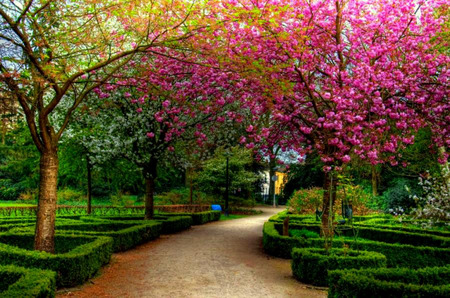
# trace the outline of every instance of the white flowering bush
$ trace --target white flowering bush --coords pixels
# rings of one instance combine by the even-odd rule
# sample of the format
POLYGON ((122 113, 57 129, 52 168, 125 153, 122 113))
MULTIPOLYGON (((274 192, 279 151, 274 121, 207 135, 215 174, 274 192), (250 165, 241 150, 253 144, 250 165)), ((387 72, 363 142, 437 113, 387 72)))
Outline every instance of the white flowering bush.
POLYGON ((415 219, 428 219, 430 225, 434 225, 439 222, 450 222, 450 184, 447 179, 438 178, 428 175, 425 177, 419 177, 419 185, 423 188, 423 193, 420 197, 415 195, 411 197, 418 203, 418 207, 412 210, 412 214, 415 219))

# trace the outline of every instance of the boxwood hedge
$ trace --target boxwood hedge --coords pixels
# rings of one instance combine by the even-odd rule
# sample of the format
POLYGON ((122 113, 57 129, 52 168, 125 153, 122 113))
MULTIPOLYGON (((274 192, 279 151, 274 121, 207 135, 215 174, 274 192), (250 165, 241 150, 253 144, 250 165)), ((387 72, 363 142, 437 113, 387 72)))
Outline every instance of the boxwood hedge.
POLYGON ((328 251, 322 248, 294 248, 292 251, 292 269, 294 277, 303 282, 319 286, 327 286, 328 270, 345 269, 355 268, 355 269, 375 267, 375 268, 386 267, 386 257, 380 253, 365 251, 359 251, 344 249, 331 249, 328 251))
POLYGON ((431 267, 414 270, 407 268, 386 268, 372 269, 350 270, 341 270, 329 271, 329 297, 365 297, 363 298, 376 297, 450 297, 450 265, 443 267, 431 267))
POLYGON ((99 237, 56 234, 55 239, 56 253, 54 254, 32 250, 34 241, 34 233, 0 233, 0 264, 10 264, 25 267, 38 268, 51 270, 57 272, 57 285, 64 287, 74 286, 82 283, 96 273, 101 266, 109 262, 112 252, 113 239, 109 237, 99 237))
POLYGON ((167 216, 190 216, 192 217, 193 225, 200 225, 213 221, 218 221, 220 218, 221 212, 219 211, 203 211, 205 212, 191 213, 164 213, 160 215, 167 216))
POLYGON ((56 280, 56 273, 52 271, 19 267, 11 265, 0 266, 0 297, 39 297, 46 298, 55 296, 56 280))
MULTIPOLYGON (((450 249, 446 248, 440 248, 399 244, 388 243, 366 240, 356 240, 333 239, 333 247, 341 248, 345 245, 349 245, 351 249, 359 250, 363 250, 379 252, 387 257, 387 267, 399 267, 420 268, 430 266, 445 266, 450 263, 450 249)), ((309 247, 324 248, 324 240, 315 238, 309 239, 281 236, 276 226, 281 230, 281 226, 273 222, 265 222, 263 230, 263 247, 266 252, 274 256, 285 258, 290 258, 291 248, 298 247, 309 247)), ((305 228, 305 224, 301 227, 305 228)))
MULTIPOLYGON (((179 232, 187 229, 191 227, 192 223, 192 216, 167 216, 155 215, 152 221, 161 222, 162 226, 160 234, 169 234, 179 232)), ((129 224, 131 221, 135 225, 140 223, 143 224, 150 221, 144 219, 142 215, 140 216, 115 216, 93 217, 82 217, 81 220, 86 221, 93 221, 98 223, 102 222, 104 223, 113 222, 125 224, 129 224)))
MULTIPOLYGON (((350 227, 341 230, 340 234, 344 236, 354 236, 355 234, 362 238, 369 240, 391 243, 410 244, 408 245, 422 246, 426 243, 426 246, 437 247, 450 248, 450 237, 446 237, 428 234, 418 233, 414 233, 398 230, 382 229, 375 227, 359 227, 355 229, 350 227)), ((306 229, 320 234, 321 226, 317 224, 295 223, 290 223, 289 227, 292 229, 306 229)), ((281 230, 281 224, 276 222, 276 228, 281 230)))

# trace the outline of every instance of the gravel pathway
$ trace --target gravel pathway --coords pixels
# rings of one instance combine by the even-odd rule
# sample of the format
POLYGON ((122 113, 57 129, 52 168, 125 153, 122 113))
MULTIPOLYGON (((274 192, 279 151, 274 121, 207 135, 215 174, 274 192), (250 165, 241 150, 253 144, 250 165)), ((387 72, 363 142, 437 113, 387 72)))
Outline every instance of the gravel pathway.
POLYGON ((57 297, 171 297, 286 297, 326 297, 326 292, 308 287, 293 279, 290 267, 290 260, 269 257, 262 251, 262 225, 272 215, 283 209, 261 208, 264 214, 226 221, 215 222, 200 226, 194 226, 190 229, 173 235, 163 235, 158 239, 123 253, 114 254, 111 264, 102 269, 100 275, 79 288, 60 290, 57 297))

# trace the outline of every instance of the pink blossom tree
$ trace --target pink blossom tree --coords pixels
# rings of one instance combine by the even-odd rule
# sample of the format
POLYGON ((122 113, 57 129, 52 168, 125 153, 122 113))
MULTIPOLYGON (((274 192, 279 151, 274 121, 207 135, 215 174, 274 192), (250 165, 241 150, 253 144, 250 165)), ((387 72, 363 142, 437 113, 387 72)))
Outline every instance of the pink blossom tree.
MULTIPOLYGON (((325 234, 333 233, 329 228, 329 207, 334 198, 337 179, 333 173, 354 158, 362 159, 374 165, 387 162, 396 165, 396 155, 398 150, 414 142, 414 135, 419 128, 430 126, 434 133, 434 140, 437 146, 450 146, 448 86, 450 58, 434 49, 444 41, 440 34, 447 17, 434 13, 447 2, 438 0, 416 2, 407 0, 336 0, 316 1, 308 0, 274 1, 263 2, 239 1, 229 19, 238 19, 237 23, 225 23, 225 28, 220 33, 226 35, 218 41, 230 48, 231 64, 247 68, 247 75, 257 79, 264 87, 264 101, 260 103, 254 111, 258 115, 270 109, 274 122, 285 127, 282 147, 295 148, 302 156, 316 150, 325 164, 324 170, 325 174, 322 225, 325 234)), ((260 139, 261 129, 252 128, 254 141, 260 139)))

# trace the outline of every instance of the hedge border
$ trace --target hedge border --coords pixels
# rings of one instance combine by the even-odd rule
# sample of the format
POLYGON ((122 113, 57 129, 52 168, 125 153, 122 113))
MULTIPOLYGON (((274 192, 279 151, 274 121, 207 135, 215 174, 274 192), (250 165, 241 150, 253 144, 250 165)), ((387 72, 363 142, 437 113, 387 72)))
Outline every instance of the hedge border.
POLYGON ((443 267, 431 267, 414 270, 407 268, 393 268, 371 269, 349 270, 341 270, 329 271, 329 288, 328 297, 393 297, 450 297, 450 265, 443 267))
POLYGON ((208 223, 208 222, 217 221, 220 219, 221 212, 212 210, 211 211, 207 211, 195 213, 160 213, 160 215, 165 216, 190 216, 192 217, 193 225, 200 225, 208 223))
POLYGON ((327 252, 324 248, 294 248, 292 251, 292 259, 291 266, 294 277, 303 282, 317 286, 328 286, 328 270, 345 269, 375 268, 386 267, 386 256, 376 252, 350 250, 348 249, 331 249, 327 252))
MULTIPOLYGON (((353 241, 345 241, 341 239, 333 239, 333 247, 341 248, 345 245, 350 245, 350 248, 371 251, 376 251, 385 255, 387 259, 387 267, 402 267, 419 268, 433 266, 445 266, 450 263, 450 249, 442 248, 396 244, 372 241, 353 241)), ((275 227, 276 223, 272 222, 266 222, 263 227, 263 248, 269 254, 277 257, 286 258, 291 258, 291 250, 295 247, 303 248, 304 247, 309 247, 324 248, 324 239, 307 239, 281 236, 279 232, 275 227)))
MULTIPOLYGON (((54 237, 57 242, 59 237, 62 242, 64 238, 78 238, 92 241, 77 247, 66 253, 60 254, 52 254, 44 252, 28 250, 17 247, 0 242, 0 263, 6 265, 10 264, 25 267, 29 267, 50 270, 57 272, 57 286, 68 287, 81 284, 95 274, 101 266, 107 264, 110 260, 112 252, 113 239, 110 237, 98 236, 100 237, 85 236, 62 234, 58 234, 54 237)), ((0 237, 7 236, 29 237, 31 242, 35 238, 33 233, 0 233, 0 237)))
MULTIPOLYGON (((3 275, 6 271, 6 274, 19 275, 19 278, 14 283, 10 284, 6 290, 0 293, 0 297, 42 297, 40 298, 54 297, 56 288, 56 273, 52 271, 48 270, 34 269, 19 267, 12 265, 8 265, 6 266, 0 266, 0 271, 3 275)), ((0 282, 4 282, 7 280, 0 280, 0 282)))

